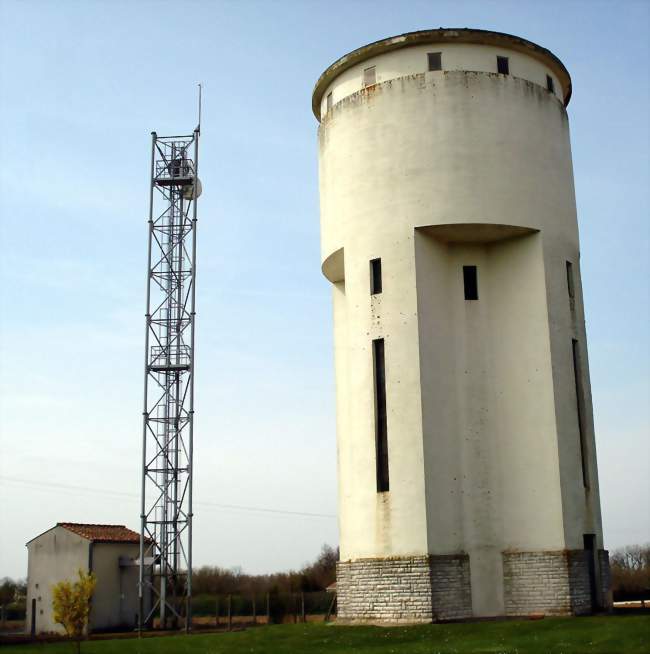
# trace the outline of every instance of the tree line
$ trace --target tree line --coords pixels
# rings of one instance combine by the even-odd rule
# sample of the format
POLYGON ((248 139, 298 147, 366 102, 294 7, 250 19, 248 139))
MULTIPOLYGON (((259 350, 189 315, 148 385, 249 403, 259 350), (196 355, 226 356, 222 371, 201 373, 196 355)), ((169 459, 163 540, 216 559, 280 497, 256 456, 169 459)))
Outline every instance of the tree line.
POLYGON ((226 569, 216 566, 203 566, 193 571, 192 580, 193 594, 198 595, 250 595, 270 592, 277 593, 285 593, 321 591, 336 580, 336 565, 339 555, 338 549, 325 544, 314 561, 298 570, 261 575, 246 574, 239 568, 226 569))
POLYGON ((648 599, 650 595, 650 542, 643 545, 631 545, 617 549, 610 553, 610 565, 612 584, 612 589, 615 601, 642 599, 648 599))
MULTIPOLYGON (((336 563, 339 557, 338 549, 324 544, 320 553, 315 560, 298 570, 262 575, 245 574, 240 567, 227 569, 216 566, 202 566, 193 571, 193 592, 197 595, 250 595, 270 592, 277 593, 288 593, 322 591, 336 579, 336 563)), ((612 551, 610 555, 611 580, 614 599, 619 600, 650 597, 650 543, 625 546, 612 551)), ((24 611, 26 588, 25 580, 16 580, 6 577, 0 580, 0 605, 14 611, 24 611)))

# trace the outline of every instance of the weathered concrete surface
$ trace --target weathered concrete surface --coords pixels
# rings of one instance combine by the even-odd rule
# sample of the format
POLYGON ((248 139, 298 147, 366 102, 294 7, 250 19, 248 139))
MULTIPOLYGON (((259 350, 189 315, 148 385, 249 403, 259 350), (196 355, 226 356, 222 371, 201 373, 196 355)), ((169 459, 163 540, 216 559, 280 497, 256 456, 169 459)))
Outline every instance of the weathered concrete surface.
POLYGON ((548 50, 536 44, 516 36, 497 32, 464 28, 458 29, 441 28, 436 30, 424 30, 387 38, 367 45, 343 56, 326 69, 317 82, 313 93, 312 108, 318 121, 326 114, 328 93, 332 93, 332 104, 360 88, 363 77, 363 68, 376 65, 378 57, 382 59, 376 73, 377 83, 421 72, 423 56, 432 51, 441 53, 442 69, 448 71, 458 70, 496 72, 495 55, 504 55, 510 58, 510 74, 521 77, 545 86, 545 74, 550 74, 554 82, 554 92, 567 105, 572 91, 570 74, 560 60, 548 50))
POLYGON ((547 552, 583 549, 583 534, 596 534, 596 548, 603 548, 579 261, 579 247, 568 121, 559 83, 552 94, 546 88, 546 76, 555 74, 552 64, 497 44, 434 44, 374 53, 372 60, 360 61, 332 79, 322 96, 333 93, 333 106, 323 117, 319 131, 322 259, 324 273, 333 282, 341 556, 342 561, 435 555, 468 554, 473 616, 503 615, 507 612, 504 591, 504 552, 547 552), (372 339, 385 340, 390 492, 375 492, 375 425, 372 339), (578 341, 587 486, 583 486, 572 338, 578 341), (462 266, 478 266, 479 301, 464 300, 462 266), (383 293, 369 295, 369 260, 382 260, 383 293), (443 72, 426 72, 428 51, 442 51, 443 72), (378 84, 362 89, 363 68, 375 64, 378 84), (510 57, 510 76, 495 74, 496 54, 510 57), (566 261, 572 262, 576 297, 568 298, 566 261))

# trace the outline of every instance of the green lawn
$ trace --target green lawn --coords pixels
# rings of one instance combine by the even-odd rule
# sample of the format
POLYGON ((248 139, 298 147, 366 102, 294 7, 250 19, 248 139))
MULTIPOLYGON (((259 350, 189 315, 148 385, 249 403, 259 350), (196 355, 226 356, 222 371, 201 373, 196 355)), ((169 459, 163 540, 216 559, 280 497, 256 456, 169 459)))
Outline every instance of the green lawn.
MULTIPOLYGON (((437 654, 646 654, 650 651, 650 618, 645 616, 622 616, 616 617, 560 618, 535 621, 510 621, 386 628, 372 627, 348 627, 322 624, 288 625, 255 628, 241 632, 180 636, 83 642, 82 652, 89 654, 137 653, 258 654, 437 654)), ((5 646, 3 654, 61 653, 75 651, 70 643, 5 646)))

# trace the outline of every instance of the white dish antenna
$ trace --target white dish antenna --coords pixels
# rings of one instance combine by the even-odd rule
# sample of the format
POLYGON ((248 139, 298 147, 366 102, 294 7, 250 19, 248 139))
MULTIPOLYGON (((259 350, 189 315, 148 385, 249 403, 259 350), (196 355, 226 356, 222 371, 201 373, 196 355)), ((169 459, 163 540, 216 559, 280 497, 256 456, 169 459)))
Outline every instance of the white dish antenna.
MULTIPOLYGON (((190 200, 194 199, 194 184, 189 184, 191 185, 184 186, 182 192, 183 198, 186 200, 190 200)), ((196 181, 196 199, 202 194, 202 185, 200 180, 197 176, 196 181)))

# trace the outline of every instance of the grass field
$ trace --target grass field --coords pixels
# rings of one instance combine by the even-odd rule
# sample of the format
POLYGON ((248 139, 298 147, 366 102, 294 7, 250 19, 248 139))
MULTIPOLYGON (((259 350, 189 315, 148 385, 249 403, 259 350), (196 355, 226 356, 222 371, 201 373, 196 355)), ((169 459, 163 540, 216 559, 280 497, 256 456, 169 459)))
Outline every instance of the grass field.
MULTIPOLYGON (((386 628, 372 627, 348 627, 315 623, 254 628, 240 632, 83 642, 82 652, 89 654, 152 654, 156 653, 223 654, 524 654, 646 654, 650 651, 650 618, 646 616, 622 616, 616 617, 561 618, 535 621, 510 621, 386 628)), ((75 651, 72 643, 10 645, 2 648, 3 654, 53 654, 75 651)))

